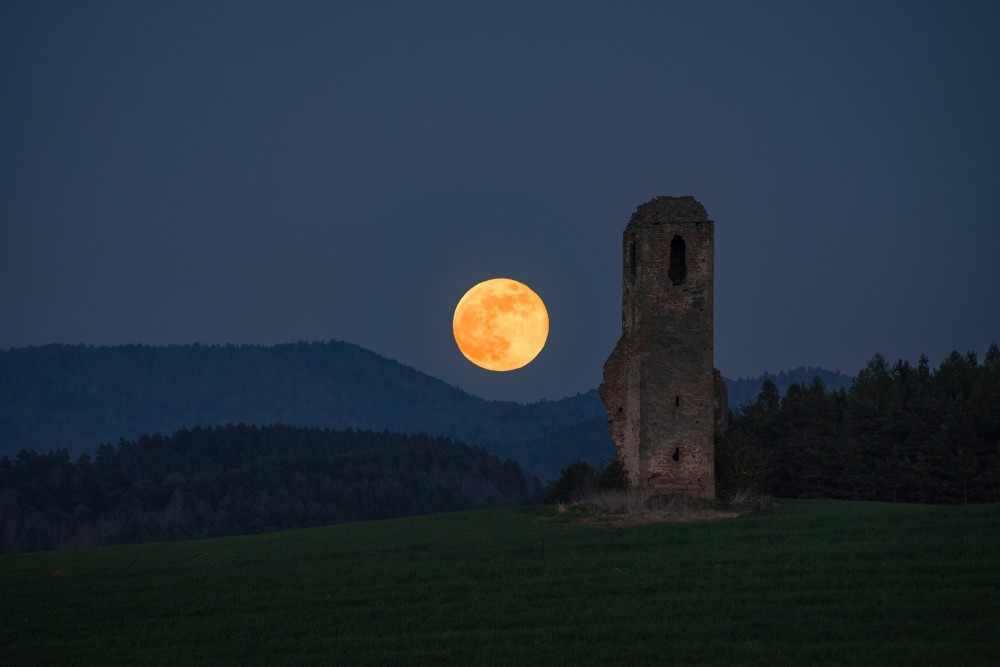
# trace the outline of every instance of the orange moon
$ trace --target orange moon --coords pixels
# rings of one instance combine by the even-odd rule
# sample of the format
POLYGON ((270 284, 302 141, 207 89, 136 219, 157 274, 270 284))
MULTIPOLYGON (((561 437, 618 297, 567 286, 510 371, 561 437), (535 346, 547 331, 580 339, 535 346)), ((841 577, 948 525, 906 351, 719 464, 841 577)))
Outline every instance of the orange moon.
POLYGON ((527 365, 540 353, 547 339, 549 327, 548 313, 540 297, 524 284, 508 278, 496 278, 479 283, 466 292, 456 307, 453 319, 453 335, 462 354, 474 364, 491 371, 511 371, 527 365))

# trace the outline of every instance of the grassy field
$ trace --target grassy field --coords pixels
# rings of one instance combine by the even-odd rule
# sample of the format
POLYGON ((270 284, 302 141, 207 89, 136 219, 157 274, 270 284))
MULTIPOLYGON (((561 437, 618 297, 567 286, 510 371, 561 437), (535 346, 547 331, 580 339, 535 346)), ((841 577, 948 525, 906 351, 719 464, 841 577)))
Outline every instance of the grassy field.
POLYGON ((947 507, 822 501, 780 501, 777 508, 743 517, 695 524, 653 524, 623 528, 571 524, 550 509, 481 511, 203 541, 130 546, 0 557, 0 664, 7 665, 422 665, 780 665, 961 665, 1000 664, 1000 505, 947 507))

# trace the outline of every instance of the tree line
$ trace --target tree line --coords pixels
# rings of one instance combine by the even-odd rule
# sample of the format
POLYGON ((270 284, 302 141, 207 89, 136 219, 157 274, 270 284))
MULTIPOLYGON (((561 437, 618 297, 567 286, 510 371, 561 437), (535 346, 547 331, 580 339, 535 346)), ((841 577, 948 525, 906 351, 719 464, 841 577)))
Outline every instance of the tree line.
POLYGON ((42 454, 27 450, 0 459, 0 552, 7 553, 134 542, 200 538, 291 529, 350 521, 369 520, 458 510, 535 503, 541 498, 541 483, 510 459, 502 461, 484 450, 444 438, 362 430, 341 431, 283 426, 228 425, 219 427, 183 429, 169 436, 145 435, 135 440, 101 445, 93 457, 85 453, 73 461, 65 448, 42 454))
POLYGON ((722 494, 751 489, 777 496, 931 503, 1000 502, 1000 350, 994 342, 980 363, 975 352, 949 354, 935 370, 923 355, 915 366, 903 359, 892 364, 877 353, 846 389, 829 390, 819 378, 807 385, 793 384, 782 398, 774 382, 765 381, 756 399, 733 414, 728 432, 717 441, 716 462, 717 486, 722 494))

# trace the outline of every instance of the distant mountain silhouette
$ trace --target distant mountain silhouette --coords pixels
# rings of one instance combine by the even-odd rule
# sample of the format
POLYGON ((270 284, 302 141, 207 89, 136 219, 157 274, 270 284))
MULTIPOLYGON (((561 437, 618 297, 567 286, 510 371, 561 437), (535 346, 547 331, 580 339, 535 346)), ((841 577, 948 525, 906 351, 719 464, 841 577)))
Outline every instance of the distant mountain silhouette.
POLYGON ((22 448, 43 452, 65 447, 72 455, 94 451, 98 445, 155 433, 168 434, 181 428, 241 423, 265 425, 277 423, 308 427, 368 429, 443 436, 482 446, 502 458, 514 458, 543 480, 554 478, 566 464, 577 459, 600 464, 615 453, 604 423, 603 407, 595 390, 560 400, 524 404, 480 399, 428 375, 350 343, 331 341, 262 346, 236 345, 122 346, 106 347, 50 345, 0 351, 0 455, 12 455, 22 448))
MULTIPOLYGON (((578 459, 597 465, 613 458, 615 450, 608 434, 603 406, 595 390, 558 400, 526 404, 481 399, 419 371, 347 342, 330 341, 261 346, 250 345, 94 346, 51 345, 0 350, 0 455, 12 456, 21 448, 42 452, 64 447, 73 455, 96 450, 99 444, 135 439, 144 434, 169 434, 179 429, 241 423, 262 425, 275 424, 338 429, 351 428, 443 436, 483 447, 502 458, 512 458, 543 480, 553 480, 568 463, 578 459)), ((782 391, 794 381, 809 383, 815 374, 835 388, 851 378, 819 369, 801 369, 771 377, 782 391)), ((730 406, 754 400, 764 378, 728 380, 730 406)))
POLYGON ((815 378, 819 378, 824 384, 827 390, 837 390, 850 387, 854 377, 835 371, 831 371, 816 367, 800 367, 790 371, 782 371, 777 374, 765 373, 760 376, 752 378, 740 378, 736 380, 725 378, 730 409, 736 411, 740 406, 753 402, 757 397, 765 379, 770 379, 778 388, 779 394, 783 396, 789 387, 794 384, 807 385, 811 384, 815 378))

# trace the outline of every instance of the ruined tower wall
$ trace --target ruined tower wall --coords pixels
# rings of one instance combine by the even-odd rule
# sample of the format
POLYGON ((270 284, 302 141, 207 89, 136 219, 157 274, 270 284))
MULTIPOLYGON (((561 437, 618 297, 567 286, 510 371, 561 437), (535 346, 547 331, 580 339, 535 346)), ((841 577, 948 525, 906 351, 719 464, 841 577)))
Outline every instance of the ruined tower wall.
POLYGON ((714 225, 699 202, 690 197, 659 197, 637 208, 623 234, 623 335, 606 363, 601 391, 609 421, 609 430, 619 450, 619 456, 633 484, 652 493, 684 493, 714 499, 714 433, 717 403, 713 351, 713 291, 714 225))

